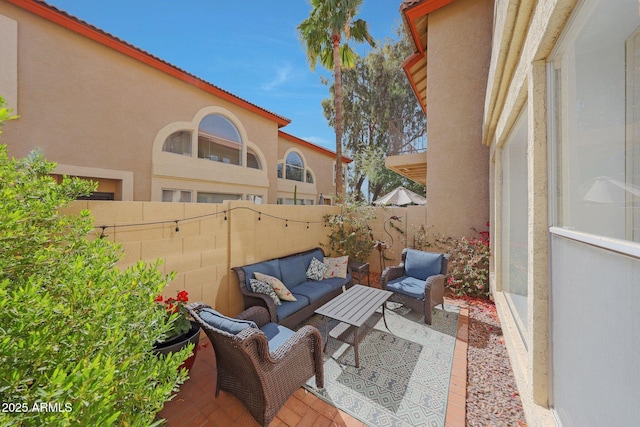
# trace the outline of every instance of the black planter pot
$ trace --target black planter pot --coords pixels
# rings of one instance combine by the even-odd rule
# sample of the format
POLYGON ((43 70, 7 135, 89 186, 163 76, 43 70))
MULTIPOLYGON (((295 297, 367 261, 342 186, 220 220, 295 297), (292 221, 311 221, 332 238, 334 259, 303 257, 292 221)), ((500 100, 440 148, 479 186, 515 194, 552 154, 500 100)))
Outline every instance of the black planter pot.
POLYGON ((194 344, 193 352, 191 356, 185 360, 181 366, 188 370, 192 367, 196 357, 200 335, 201 326, 194 321, 190 321, 191 327, 188 332, 172 340, 160 343, 156 343, 154 346, 154 351, 158 354, 166 355, 167 354, 179 351, 190 343, 194 344))

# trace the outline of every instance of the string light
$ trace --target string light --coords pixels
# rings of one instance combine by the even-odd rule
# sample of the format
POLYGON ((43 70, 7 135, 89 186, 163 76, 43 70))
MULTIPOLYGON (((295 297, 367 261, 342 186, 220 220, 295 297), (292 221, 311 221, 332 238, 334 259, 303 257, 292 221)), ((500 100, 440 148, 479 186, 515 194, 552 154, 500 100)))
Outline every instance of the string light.
POLYGON ((258 221, 261 221, 263 215, 277 220, 284 220, 287 228, 289 221, 296 223, 306 224, 308 230, 310 228, 310 224, 324 224, 324 228, 328 226, 325 220, 317 221, 311 221, 291 220, 287 218, 261 212, 249 207, 241 207, 235 207, 224 211, 190 217, 178 220, 169 220, 140 223, 130 223, 114 225, 106 225, 94 226, 95 229, 100 229, 100 233, 99 238, 104 238, 109 236, 104 233, 108 228, 127 227, 136 227, 174 223, 176 232, 180 231, 179 226, 179 222, 190 221, 210 217, 214 217, 220 215, 224 215, 224 220, 227 221, 228 217, 227 213, 236 210, 248 210, 258 214, 258 221))

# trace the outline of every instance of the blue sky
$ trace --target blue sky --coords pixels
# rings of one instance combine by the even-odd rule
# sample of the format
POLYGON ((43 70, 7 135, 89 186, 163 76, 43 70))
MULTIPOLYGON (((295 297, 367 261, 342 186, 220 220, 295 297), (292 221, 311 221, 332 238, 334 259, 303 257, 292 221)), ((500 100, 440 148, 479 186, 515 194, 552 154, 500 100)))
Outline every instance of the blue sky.
MULTIPOLYGON (((49 3, 75 16, 238 96, 291 120, 283 131, 334 150, 335 146, 335 135, 322 114, 321 100, 328 97, 328 87, 320 82, 320 75, 331 77, 319 64, 314 73, 310 70, 303 47, 296 32, 296 26, 310 14, 311 6, 307 0, 187 0, 183 2, 164 0, 118 0, 98 1, 76 0, 48 0, 49 3)), ((368 21, 370 31, 375 39, 395 38, 395 29, 402 23, 399 11, 400 0, 364 0, 359 17, 368 21)), ((366 54, 370 47, 354 46, 361 55, 366 54)))

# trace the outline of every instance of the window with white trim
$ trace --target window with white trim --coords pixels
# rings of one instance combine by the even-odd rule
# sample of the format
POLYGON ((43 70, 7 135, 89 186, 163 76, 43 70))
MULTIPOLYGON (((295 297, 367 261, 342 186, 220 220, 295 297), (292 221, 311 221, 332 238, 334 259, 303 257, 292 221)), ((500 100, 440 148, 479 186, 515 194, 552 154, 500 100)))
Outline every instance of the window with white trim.
POLYGON ((162 202, 180 202, 187 203, 191 202, 192 193, 190 190, 168 189, 162 189, 162 202))
POLYGON ((566 34, 557 53, 552 58, 549 77, 553 112, 551 137, 554 142, 555 187, 554 226, 612 238, 640 242, 640 43, 638 1, 624 0, 612 2, 591 0, 584 2, 583 10, 589 10, 573 23, 574 30, 566 34))
POLYGON ((182 130, 173 133, 166 139, 163 145, 162 151, 167 152, 188 156, 192 156, 192 152, 191 131, 182 130))
POLYGON ((242 151, 243 143, 239 132, 235 125, 227 118, 218 114, 210 114, 203 118, 199 125, 198 134, 198 157, 204 159, 235 165, 242 165, 242 151))

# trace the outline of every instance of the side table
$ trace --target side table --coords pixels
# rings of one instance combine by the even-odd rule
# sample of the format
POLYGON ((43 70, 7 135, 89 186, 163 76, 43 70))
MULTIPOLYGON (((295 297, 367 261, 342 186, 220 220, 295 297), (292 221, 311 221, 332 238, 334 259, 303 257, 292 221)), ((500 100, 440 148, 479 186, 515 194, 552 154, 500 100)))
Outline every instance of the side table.
POLYGON ((369 267, 369 263, 363 262, 353 261, 349 261, 348 265, 351 270, 352 275, 358 284, 362 284, 364 278, 366 277, 367 282, 367 286, 370 286, 370 280, 369 273, 370 275, 369 267))

